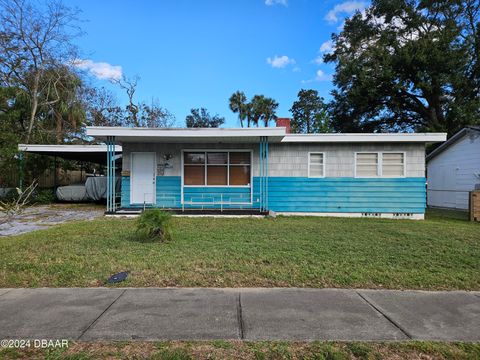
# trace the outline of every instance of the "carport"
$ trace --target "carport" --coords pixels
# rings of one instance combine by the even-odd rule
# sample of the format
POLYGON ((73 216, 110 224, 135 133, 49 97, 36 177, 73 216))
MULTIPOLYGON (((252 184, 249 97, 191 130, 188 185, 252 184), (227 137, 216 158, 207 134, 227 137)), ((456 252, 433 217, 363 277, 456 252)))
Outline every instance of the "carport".
MULTIPOLYGON (((87 162, 106 166, 108 174, 112 176, 112 181, 107 181, 107 194, 112 194, 115 199, 115 182, 113 181, 116 162, 121 161, 122 153, 122 147, 118 145, 112 146, 102 144, 100 145, 57 145, 35 144, 18 144, 20 167, 20 187, 23 187, 23 159, 24 153, 30 153, 40 155, 50 156, 54 158, 54 166, 56 169, 56 161, 58 157, 67 160, 73 160, 81 162, 87 162)), ((56 178, 54 182, 56 188, 56 178)), ((56 175, 56 171, 53 173, 56 175)))

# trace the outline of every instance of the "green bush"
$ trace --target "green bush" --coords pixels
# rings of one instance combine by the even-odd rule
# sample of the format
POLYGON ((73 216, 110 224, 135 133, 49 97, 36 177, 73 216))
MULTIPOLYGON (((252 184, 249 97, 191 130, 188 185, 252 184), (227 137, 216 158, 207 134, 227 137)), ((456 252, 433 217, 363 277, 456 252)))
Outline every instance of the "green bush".
POLYGON ((143 239, 153 241, 167 241, 172 239, 171 224, 171 215, 168 213, 159 209, 146 209, 141 215, 137 221, 136 233, 143 239))
POLYGON ((53 189, 43 189, 39 190, 34 194, 32 202, 38 204, 48 204, 52 203, 56 201, 56 197, 53 189))

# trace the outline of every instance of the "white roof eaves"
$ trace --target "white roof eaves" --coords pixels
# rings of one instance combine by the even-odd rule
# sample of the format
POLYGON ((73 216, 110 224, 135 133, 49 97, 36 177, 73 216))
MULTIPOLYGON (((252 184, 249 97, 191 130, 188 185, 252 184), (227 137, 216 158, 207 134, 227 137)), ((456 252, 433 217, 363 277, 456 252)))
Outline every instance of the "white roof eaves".
POLYGON ((87 136, 98 137, 116 136, 127 137, 160 137, 164 138, 189 137, 195 138, 196 137, 202 138, 217 137, 241 137, 264 136, 284 136, 286 132, 286 127, 258 128, 178 128, 136 128, 114 127, 87 127, 87 136))
POLYGON ((467 126, 468 127, 463 128, 453 135, 447 140, 427 155, 426 158, 427 162, 431 160, 438 155, 444 151, 452 145, 461 139, 471 131, 475 131, 480 132, 480 128, 467 126))
MULTIPOLYGON (((107 145, 87 145, 60 145, 38 144, 18 144, 18 150, 20 151, 45 152, 72 153, 79 152, 107 152, 107 145)), ((122 146, 118 145, 115 145, 115 152, 122 152, 122 146)))
POLYGON ((340 143, 363 142, 421 142, 425 143, 430 142, 440 142, 446 140, 446 133, 391 133, 387 134, 383 133, 371 133, 367 134, 361 133, 341 133, 331 134, 325 133, 327 134, 288 134, 283 138, 282 142, 287 143, 340 143))

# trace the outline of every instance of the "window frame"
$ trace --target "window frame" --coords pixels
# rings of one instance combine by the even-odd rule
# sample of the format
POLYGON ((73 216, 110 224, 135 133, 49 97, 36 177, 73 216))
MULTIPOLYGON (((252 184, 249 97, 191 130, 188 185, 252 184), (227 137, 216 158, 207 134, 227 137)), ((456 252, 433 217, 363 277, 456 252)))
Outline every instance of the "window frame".
POLYGON ((253 183, 253 149, 181 149, 181 176, 182 188, 186 187, 189 188, 199 187, 216 188, 221 188, 225 187, 232 188, 251 188, 253 183), (205 185, 185 185, 184 176, 184 154, 189 152, 200 153, 205 153, 204 176, 205 185), (241 165, 239 163, 238 166, 250 166, 250 185, 230 185, 230 159, 229 152, 240 152, 249 153, 250 157, 250 164, 246 165, 246 164, 241 165), (226 152, 227 154, 227 164, 213 164, 209 166, 227 166, 227 185, 207 185, 207 172, 208 164, 207 153, 209 152, 215 153, 226 152))
POLYGON ((326 162, 326 157, 325 152, 320 152, 315 151, 311 152, 308 152, 308 178, 325 178, 326 162), (311 174, 311 156, 312 154, 316 155, 321 154, 322 156, 323 161, 322 162, 322 176, 315 176, 311 174))
POLYGON ((406 178, 406 165, 407 159, 405 151, 359 151, 354 153, 354 177, 357 178, 406 178), (357 174, 357 154, 368 154, 370 153, 376 153, 378 158, 377 169, 377 176, 361 176, 357 174), (395 175, 396 176, 388 175, 383 175, 383 153, 399 153, 403 154, 403 175, 399 176, 395 175))

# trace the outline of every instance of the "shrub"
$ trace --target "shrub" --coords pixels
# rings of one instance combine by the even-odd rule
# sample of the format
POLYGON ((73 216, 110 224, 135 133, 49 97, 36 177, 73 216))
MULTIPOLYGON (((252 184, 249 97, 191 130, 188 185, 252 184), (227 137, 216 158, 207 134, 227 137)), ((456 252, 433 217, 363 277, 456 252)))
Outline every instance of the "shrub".
POLYGON ((37 204, 48 204, 52 203, 56 201, 56 197, 54 191, 54 189, 40 189, 33 197, 33 202, 37 204))
POLYGON ((147 209, 142 213, 137 222, 136 230, 138 235, 143 239, 154 241, 156 240, 161 241, 167 241, 172 239, 171 226, 171 215, 168 213, 159 209, 147 209))

